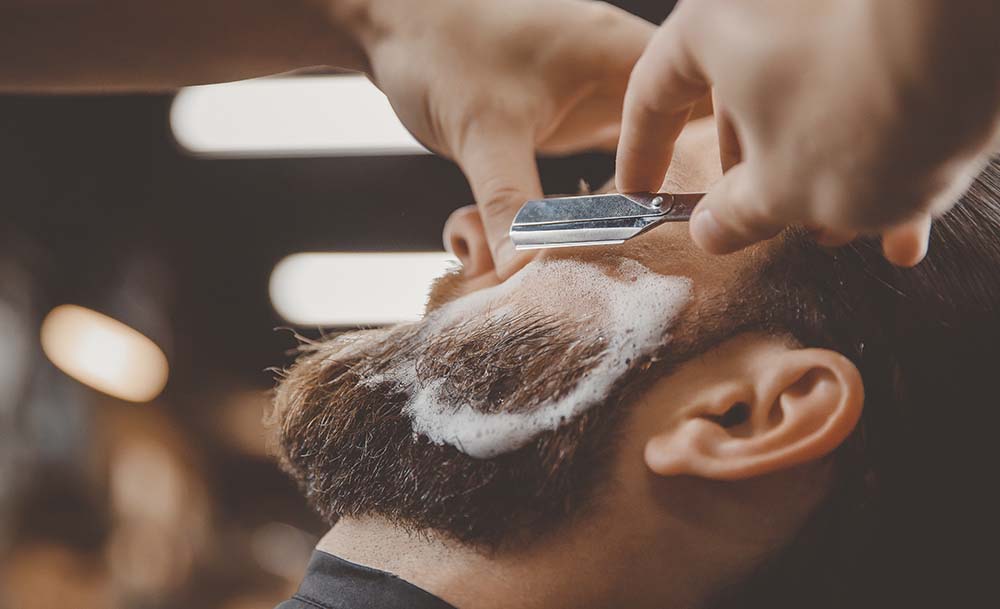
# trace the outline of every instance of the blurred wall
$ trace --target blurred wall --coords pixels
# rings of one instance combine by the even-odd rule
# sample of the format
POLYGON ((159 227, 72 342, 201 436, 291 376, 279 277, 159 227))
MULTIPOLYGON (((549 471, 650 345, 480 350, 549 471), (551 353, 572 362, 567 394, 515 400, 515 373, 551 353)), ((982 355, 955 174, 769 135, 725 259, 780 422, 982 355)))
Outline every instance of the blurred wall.
MULTIPOLYGON (((294 588, 311 548, 324 528, 268 457, 261 418, 267 406, 274 368, 288 365, 297 340, 271 308, 266 285, 273 266, 287 254, 310 250, 440 250, 440 230, 450 211, 473 200, 461 173, 449 161, 429 156, 205 160, 186 157, 173 142, 168 125, 169 95, 98 97, 0 97, 0 433, 0 609, 61 608, 70 597, 75 607, 270 607, 294 588), (68 302, 123 315, 153 336, 166 352, 172 370, 165 392, 149 404, 128 404, 91 390, 62 374, 43 355, 38 340, 40 321, 51 308, 68 302)), ((611 177, 614 161, 608 153, 539 160, 547 192, 575 192, 581 179, 595 186, 611 177)), ((672 2, 619 2, 654 22, 665 16, 672 2)), ((299 329, 316 337, 320 329, 299 329)))

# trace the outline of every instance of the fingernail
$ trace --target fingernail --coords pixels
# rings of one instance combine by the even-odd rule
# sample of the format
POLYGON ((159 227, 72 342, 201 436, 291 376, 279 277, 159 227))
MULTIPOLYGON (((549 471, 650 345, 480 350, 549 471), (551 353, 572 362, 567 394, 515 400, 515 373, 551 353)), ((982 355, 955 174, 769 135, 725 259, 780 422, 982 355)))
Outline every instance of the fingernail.
POLYGON ((698 245, 705 249, 713 250, 717 248, 723 243, 724 237, 723 229, 709 209, 697 209, 692 216, 690 223, 690 230, 692 237, 698 245))

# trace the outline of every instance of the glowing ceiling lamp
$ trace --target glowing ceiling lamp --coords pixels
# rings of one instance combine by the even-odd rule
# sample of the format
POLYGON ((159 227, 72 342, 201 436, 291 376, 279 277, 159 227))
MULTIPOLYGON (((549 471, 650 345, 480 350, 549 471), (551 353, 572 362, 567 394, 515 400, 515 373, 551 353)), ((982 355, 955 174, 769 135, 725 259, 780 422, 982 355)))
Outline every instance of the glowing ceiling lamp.
POLYGON ((334 75, 267 78, 215 85, 188 87, 178 93, 171 107, 170 122, 174 137, 181 147, 194 155, 219 157, 334 156, 347 155, 423 154, 427 152, 401 124, 384 94, 361 75, 334 75))
POLYGON ((443 252, 400 252, 396 253, 300 253, 289 256, 278 263, 272 272, 269 289, 273 308, 288 322, 298 325, 337 326, 378 325, 418 319, 423 311, 431 282, 458 263, 454 257, 443 252))
POLYGON ((169 372, 167 358, 157 344, 136 330, 121 322, 91 309, 75 305, 61 305, 52 310, 43 321, 40 334, 42 349, 54 365, 73 378, 93 388, 126 401, 147 402, 160 394, 166 384, 169 372))

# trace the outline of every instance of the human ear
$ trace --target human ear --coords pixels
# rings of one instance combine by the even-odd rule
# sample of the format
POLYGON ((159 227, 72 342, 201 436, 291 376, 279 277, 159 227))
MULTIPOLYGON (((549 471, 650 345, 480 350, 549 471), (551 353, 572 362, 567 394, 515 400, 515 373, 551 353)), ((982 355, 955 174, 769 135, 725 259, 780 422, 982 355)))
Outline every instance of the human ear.
POLYGON ((860 374, 852 362, 834 351, 823 349, 799 349, 757 339, 722 355, 726 360, 720 365, 707 366, 706 373, 695 375, 694 386, 686 394, 688 402, 646 442, 644 455, 648 468, 659 475, 689 475, 718 480, 739 480, 775 472, 826 456, 844 441, 854 428, 860 416, 863 403, 863 388, 860 374))
POLYGON ((495 271, 494 264, 482 221, 475 205, 460 208, 453 212, 445 224, 443 235, 445 249, 457 257, 462 264, 463 272, 468 279, 495 271))

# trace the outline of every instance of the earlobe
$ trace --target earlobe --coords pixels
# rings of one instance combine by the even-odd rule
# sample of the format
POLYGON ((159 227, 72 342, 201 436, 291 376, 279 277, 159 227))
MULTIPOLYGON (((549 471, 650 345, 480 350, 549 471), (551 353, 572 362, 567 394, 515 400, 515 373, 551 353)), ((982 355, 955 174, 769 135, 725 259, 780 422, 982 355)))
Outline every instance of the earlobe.
POLYGON ((469 278, 473 278, 495 270, 493 260, 480 215, 475 206, 465 206, 454 211, 446 222, 443 234, 443 238, 445 249, 457 257, 462 264, 464 274, 469 278))
POLYGON ((760 476, 824 457, 837 448, 852 432, 860 416, 863 403, 863 388, 860 373, 848 359, 827 349, 791 349, 770 345, 761 347, 755 357, 746 356, 745 365, 735 368, 742 379, 706 380, 706 386, 722 381, 734 389, 726 392, 707 386, 696 404, 692 404, 673 425, 649 439, 645 448, 645 460, 652 471, 661 475, 690 475, 719 480, 734 480, 760 476))

